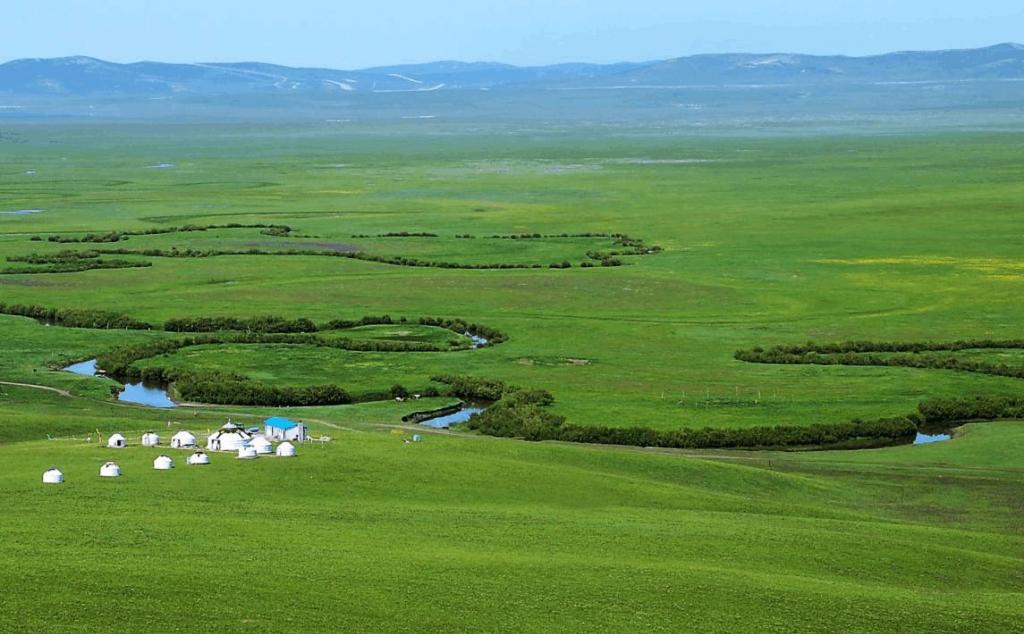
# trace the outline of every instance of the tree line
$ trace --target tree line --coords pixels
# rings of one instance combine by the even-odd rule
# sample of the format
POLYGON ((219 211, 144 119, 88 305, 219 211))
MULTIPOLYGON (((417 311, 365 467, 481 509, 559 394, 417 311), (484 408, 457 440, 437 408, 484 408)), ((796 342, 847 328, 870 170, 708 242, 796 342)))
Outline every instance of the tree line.
POLYGON ((554 440, 568 442, 671 448, 774 448, 824 446, 862 440, 893 442, 913 436, 926 417, 918 413, 902 417, 882 418, 871 421, 855 420, 837 423, 821 423, 797 426, 764 426, 749 428, 718 428, 658 430, 647 427, 617 427, 567 424, 565 418, 548 411, 555 398, 547 391, 510 386, 498 381, 464 376, 437 376, 433 380, 449 384, 449 393, 464 398, 486 398, 496 401, 483 412, 470 418, 468 427, 485 435, 520 438, 532 441, 554 440))
MULTIPOLYGON (((292 229, 289 225, 265 224, 261 223, 251 224, 230 223, 226 224, 211 224, 201 225, 195 224, 130 231, 114 231, 103 233, 90 233, 79 236, 60 234, 47 235, 46 241, 57 243, 112 243, 126 240, 131 236, 141 236, 206 231, 212 229, 223 229, 256 228, 263 229, 262 234, 282 237, 287 236, 291 233, 292 229)), ((43 241, 42 235, 31 236, 31 241, 43 241)))
POLYGON ((150 262, 138 261, 130 261, 121 259, 103 260, 98 251, 76 251, 64 250, 53 254, 33 254, 21 256, 7 256, 7 262, 19 262, 35 265, 28 267, 10 267, 0 270, 0 274, 28 274, 51 273, 66 273, 100 269, 141 268, 152 266, 150 262))
MULTIPOLYGON (((108 255, 125 255, 166 258, 201 258, 231 256, 291 256, 334 257, 351 259, 389 265, 419 268, 431 268, 473 270, 485 270, 540 269, 546 265, 538 263, 462 263, 446 261, 421 259, 413 257, 376 255, 360 251, 321 251, 305 249, 284 249, 270 250, 257 248, 237 249, 208 249, 202 250, 189 248, 181 249, 172 246, 171 250, 157 248, 143 249, 109 248, 96 250, 97 253, 108 255)), ((557 262, 558 266, 552 268, 562 268, 563 262, 557 262)))
POLYGON ((352 238, 381 238, 404 237, 431 237, 429 238, 439 237, 438 234, 429 232, 418 232, 401 231, 397 232, 390 232, 373 235, 367 234, 353 234, 352 238))
MULTIPOLYGON (((428 317, 408 318, 404 316, 396 319, 389 315, 367 316, 353 320, 338 319, 318 324, 307 318, 290 319, 279 316, 260 316, 248 318, 199 316, 170 319, 158 326, 132 318, 121 313, 87 309, 58 309, 41 306, 0 303, 0 314, 28 317, 49 324, 70 327, 105 329, 163 330, 169 332, 210 333, 224 331, 238 331, 246 333, 286 334, 323 332, 350 329, 367 325, 416 324, 443 328, 459 334, 481 337, 487 340, 487 345, 497 345, 507 340, 507 336, 500 330, 484 325, 456 318, 428 317)), ((367 341, 344 339, 350 346, 373 345, 377 351, 442 351, 440 347, 418 342, 367 341), (408 347, 401 350, 390 348, 391 344, 408 347)))
POLYGON ((49 308, 36 305, 0 304, 0 314, 32 318, 44 323, 66 327, 100 329, 115 329, 148 330, 154 329, 152 325, 120 313, 99 310, 83 309, 65 309, 49 308))
MULTIPOLYGON (((169 249, 154 248, 144 249, 106 248, 83 252, 64 251, 58 256, 43 254, 22 256, 17 260, 46 266, 42 268, 21 267, 3 271, 7 273, 41 273, 74 272, 96 268, 124 268, 138 266, 152 266, 149 262, 134 263, 124 260, 96 261, 100 255, 125 255, 168 258, 198 258, 228 256, 307 256, 340 257, 397 266, 428 268, 478 270, 541 269, 545 264, 507 262, 471 264, 403 256, 374 255, 363 251, 315 251, 307 249, 207 249, 203 250, 173 247, 169 249), (84 264, 83 260, 92 260, 92 264, 84 264), (52 261, 56 256, 60 261, 52 261)), ((613 246, 625 247, 609 251, 593 250, 586 252, 587 259, 579 264, 584 268, 594 267, 593 261, 604 267, 624 266, 625 262, 619 256, 635 256, 652 254, 661 251, 661 246, 647 247, 642 240, 618 233, 535 234, 495 235, 491 238, 523 240, 545 238, 601 237, 614 239, 613 246)), ((288 236, 292 230, 288 225, 240 224, 188 226, 79 236, 52 235, 47 239, 54 242, 120 242, 129 236, 206 230, 217 228, 264 228, 263 234, 281 236, 288 236)), ((373 237, 437 237, 436 233, 402 231, 382 234, 373 237)), ((565 269, 574 267, 570 261, 563 260, 545 265, 550 269, 565 269)), ((360 234, 355 237, 372 237, 360 234)), ((458 237, 473 237, 465 234, 458 237)))
MULTIPOLYGON (((465 398, 485 398, 496 401, 489 408, 468 420, 469 428, 490 436, 513 437, 534 441, 551 440, 603 444, 690 449, 725 448, 762 449, 771 448, 826 447, 887 444, 910 439, 917 433, 965 422, 1024 418, 1024 396, 985 396, 931 399, 920 402, 916 411, 904 416, 803 425, 781 425, 744 428, 718 428, 659 430, 647 427, 619 427, 567 424, 564 418, 546 410, 554 402, 549 392, 509 386, 499 381, 471 377, 439 376, 433 380, 448 383, 451 394, 465 398)), ((981 340, 989 343, 979 347, 976 342, 957 342, 963 349, 982 347, 1004 348, 1015 347, 1005 340, 981 340)))
POLYGON ((987 374, 1015 378, 1024 378, 1024 367, 1015 367, 1000 363, 936 355, 927 353, 960 351, 975 349, 1024 349, 1024 339, 976 339, 951 342, 872 342, 856 341, 828 344, 814 344, 779 346, 767 349, 756 347, 752 349, 735 351, 734 358, 749 363, 903 367, 921 369, 938 369, 987 374), (884 352, 891 356, 878 356, 884 352))

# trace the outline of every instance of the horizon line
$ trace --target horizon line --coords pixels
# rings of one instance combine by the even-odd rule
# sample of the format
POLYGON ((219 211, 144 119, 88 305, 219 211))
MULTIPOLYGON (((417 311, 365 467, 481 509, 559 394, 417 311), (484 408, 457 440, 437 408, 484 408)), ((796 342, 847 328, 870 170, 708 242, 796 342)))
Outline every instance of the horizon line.
POLYGON ((115 65, 157 64, 193 66, 198 65, 258 64, 296 69, 331 70, 356 72, 399 67, 450 63, 468 65, 493 65, 520 68, 542 68, 571 65, 608 66, 623 64, 643 65, 669 61, 702 57, 729 56, 790 55, 819 58, 835 57, 849 59, 865 59, 894 55, 924 53, 964 52, 1003 47, 1009 47, 1024 51, 1024 44, 1008 41, 982 46, 972 47, 925 49, 911 49, 893 50, 879 53, 856 55, 837 53, 804 53, 793 51, 754 52, 750 51, 725 51, 713 53, 700 53, 635 61, 622 60, 609 62, 567 61, 538 64, 517 64, 492 60, 480 60, 468 61, 456 59, 436 59, 427 61, 386 64, 347 68, 324 65, 291 65, 257 60, 172 62, 153 59, 144 59, 128 62, 116 62, 101 58, 82 54, 48 57, 17 57, 0 62, 1 67, 15 62, 84 59, 115 65))

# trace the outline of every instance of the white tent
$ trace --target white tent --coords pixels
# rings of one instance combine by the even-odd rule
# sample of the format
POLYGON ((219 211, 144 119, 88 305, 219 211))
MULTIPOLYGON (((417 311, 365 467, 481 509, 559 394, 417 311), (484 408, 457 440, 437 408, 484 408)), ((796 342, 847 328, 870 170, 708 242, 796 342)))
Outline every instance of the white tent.
POLYGON ((46 484, 59 484, 64 482, 64 474, 55 467, 52 467, 42 474, 42 482, 46 484))
POLYGON ((142 437, 141 442, 142 446, 147 447, 158 446, 160 442, 160 439, 159 435, 153 432, 146 432, 142 437))
POLYGON ((122 448, 126 447, 126 439, 123 435, 119 433, 115 433, 108 438, 107 445, 108 448, 122 448))
POLYGON ((238 449, 238 459, 254 459, 258 457, 258 453, 255 447, 245 446, 238 449))
POLYGON ((273 444, 263 436, 255 436, 250 444, 256 450, 258 454, 264 455, 273 454, 273 444))
POLYGON ((219 430, 208 437, 207 444, 207 450, 214 451, 236 451, 241 448, 247 446, 252 437, 250 434, 240 427, 234 424, 229 422, 219 430))
POLYGON ((296 451, 295 446, 291 443, 286 441, 282 443, 277 447, 276 454, 279 457, 296 457, 296 451))
POLYGON ((159 470, 168 470, 173 468, 173 460, 168 456, 164 455, 160 455, 153 461, 154 469, 159 470))
POLYGON ((210 464, 210 460, 208 455, 201 450, 197 450, 194 454, 188 457, 187 462, 188 465, 206 465, 210 464))
POLYGON ((177 449, 186 448, 193 448, 197 446, 197 437, 188 431, 180 431, 173 435, 170 442, 170 446, 177 449))
POLYGON ((100 477, 118 477, 121 475, 121 471, 117 463, 113 462, 106 462, 101 466, 100 473, 100 477))

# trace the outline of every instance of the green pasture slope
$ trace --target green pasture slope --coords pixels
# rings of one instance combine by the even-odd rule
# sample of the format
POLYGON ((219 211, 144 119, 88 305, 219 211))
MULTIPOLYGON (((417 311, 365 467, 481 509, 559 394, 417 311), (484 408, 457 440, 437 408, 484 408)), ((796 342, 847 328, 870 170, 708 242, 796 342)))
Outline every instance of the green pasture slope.
MULTIPOLYGON (((374 354, 300 346, 230 344, 187 348, 139 364, 230 371, 283 387, 335 383, 358 390, 427 386, 434 374, 468 374, 551 391, 556 412, 575 424, 675 429, 831 422, 907 414, 928 397, 1021 395, 1021 379, 950 370, 743 363, 734 351, 811 341, 942 341, 1021 338, 1024 287, 1023 132, 824 137, 680 136, 647 129, 519 129, 424 122, 371 126, 5 125, 0 143, 0 213, 0 217, 0 303, 115 311, 156 324, 175 317, 276 315, 322 322, 373 315, 456 317, 500 330, 509 340, 476 350, 374 354), (4 274, 28 256, 89 249, 134 251, 101 256, 150 266, 63 273, 4 274), (289 225, 286 237, 244 228, 136 236, 114 243, 51 242, 48 237, 231 223, 289 225), (321 254, 352 249, 381 256, 461 264, 539 264, 541 268, 484 270, 402 266, 321 254), (561 234, 627 234, 663 251, 621 257, 623 266, 582 266, 589 252, 616 249, 610 238, 561 234), (260 254, 165 258, 173 251, 258 250, 260 254), (308 255, 270 255, 281 249, 308 249, 308 255), (489 237, 537 233, 532 241, 489 237), (437 236, 377 237, 400 231, 437 236)), ((124 430, 135 444, 142 430, 213 429, 229 417, 248 422, 282 410, 220 405, 160 411, 114 403, 110 382, 52 370, 118 346, 172 338, 174 333, 50 327, 24 317, 0 316, 0 569, 0 631, 180 631, 197 627, 238 631, 451 630, 480 631, 1015 631, 1024 627, 1023 422, 971 422, 949 443, 842 452, 697 452, 525 442, 461 433, 428 434, 417 444, 399 420, 411 411, 450 404, 447 398, 283 410, 332 442, 301 447, 298 459, 240 462, 217 454, 209 467, 150 468, 158 449, 103 450, 98 436, 124 430), (44 488, 39 475, 52 464, 66 472, 66 485, 44 488), (101 482, 99 464, 118 459, 125 477, 101 482)), ((343 336, 444 344, 460 335, 428 327, 395 325, 362 329, 343 336)), ((961 357, 1019 366, 1018 352, 968 350, 961 357)))

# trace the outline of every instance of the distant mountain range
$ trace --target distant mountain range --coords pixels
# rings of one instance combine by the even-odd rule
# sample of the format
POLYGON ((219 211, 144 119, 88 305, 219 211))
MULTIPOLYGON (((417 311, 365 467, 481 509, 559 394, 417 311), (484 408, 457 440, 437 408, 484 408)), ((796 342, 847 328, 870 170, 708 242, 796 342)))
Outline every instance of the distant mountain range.
POLYGON ((0 95, 30 97, 142 97, 300 94, 328 94, 520 89, 607 89, 635 87, 832 85, 873 83, 962 82, 989 80, 1024 80, 1024 45, 1002 44, 978 49, 893 53, 868 57, 818 56, 795 54, 728 54, 700 55, 644 63, 594 64, 564 64, 535 67, 523 67, 494 63, 441 62, 350 70, 295 68, 262 63, 210 63, 176 64, 153 62, 118 64, 87 57, 16 60, 0 65, 0 95))

